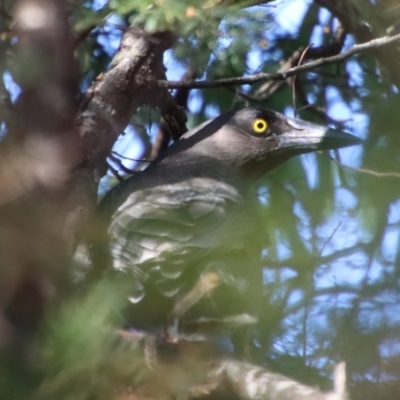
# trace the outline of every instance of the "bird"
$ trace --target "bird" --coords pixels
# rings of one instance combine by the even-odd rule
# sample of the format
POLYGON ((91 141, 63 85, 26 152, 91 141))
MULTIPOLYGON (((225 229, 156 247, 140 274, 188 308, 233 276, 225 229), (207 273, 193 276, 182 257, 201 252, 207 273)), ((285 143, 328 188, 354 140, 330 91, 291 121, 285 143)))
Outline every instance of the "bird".
POLYGON ((334 149, 360 144, 361 140, 349 133, 286 116, 273 110, 249 107, 224 113, 190 130, 166 149, 145 169, 128 178, 107 193, 100 204, 102 215, 106 216, 108 243, 107 250, 112 270, 124 277, 129 284, 126 317, 129 327, 147 332, 161 332, 170 338, 200 340, 215 335, 229 335, 235 348, 243 347, 245 332, 258 321, 262 305, 263 279, 261 259, 262 246, 267 221, 261 221, 257 213, 257 196, 251 188, 257 180, 294 156, 314 151, 334 149))

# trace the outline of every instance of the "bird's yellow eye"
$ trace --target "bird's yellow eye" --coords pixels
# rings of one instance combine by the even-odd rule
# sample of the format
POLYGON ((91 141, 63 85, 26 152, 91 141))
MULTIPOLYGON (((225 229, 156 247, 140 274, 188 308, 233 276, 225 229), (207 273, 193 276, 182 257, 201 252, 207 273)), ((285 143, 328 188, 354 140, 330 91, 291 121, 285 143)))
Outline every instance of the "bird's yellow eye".
POLYGON ((261 118, 256 118, 252 123, 252 128, 255 133, 260 134, 264 133, 267 129, 268 128, 268 124, 267 121, 261 118))

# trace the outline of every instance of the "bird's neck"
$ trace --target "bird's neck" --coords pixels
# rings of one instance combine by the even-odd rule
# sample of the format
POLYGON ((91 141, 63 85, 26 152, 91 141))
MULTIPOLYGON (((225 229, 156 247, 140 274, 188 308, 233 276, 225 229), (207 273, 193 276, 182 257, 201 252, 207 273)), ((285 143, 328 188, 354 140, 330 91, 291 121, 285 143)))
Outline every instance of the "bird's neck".
POLYGON ((194 151, 189 151, 170 158, 166 157, 159 162, 157 167, 163 170, 166 175, 170 175, 171 170, 181 171, 181 176, 185 177, 210 179, 215 181, 219 181, 232 186, 241 191, 245 191, 251 182, 249 182, 232 164, 220 160, 212 155, 194 153, 194 151))

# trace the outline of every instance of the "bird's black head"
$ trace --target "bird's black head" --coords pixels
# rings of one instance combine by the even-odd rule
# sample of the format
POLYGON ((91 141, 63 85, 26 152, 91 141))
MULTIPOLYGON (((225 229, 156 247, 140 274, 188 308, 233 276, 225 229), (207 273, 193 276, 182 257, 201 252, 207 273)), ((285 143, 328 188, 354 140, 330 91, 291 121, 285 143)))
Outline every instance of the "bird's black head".
POLYGON ((203 153, 216 158, 240 170, 245 170, 246 177, 252 177, 257 178, 278 166, 291 157, 296 155, 320 150, 335 149, 360 144, 361 140, 343 131, 319 125, 288 117, 274 111, 250 107, 223 114, 192 133, 188 132, 190 137, 205 135, 203 140, 198 141, 195 147, 203 153))

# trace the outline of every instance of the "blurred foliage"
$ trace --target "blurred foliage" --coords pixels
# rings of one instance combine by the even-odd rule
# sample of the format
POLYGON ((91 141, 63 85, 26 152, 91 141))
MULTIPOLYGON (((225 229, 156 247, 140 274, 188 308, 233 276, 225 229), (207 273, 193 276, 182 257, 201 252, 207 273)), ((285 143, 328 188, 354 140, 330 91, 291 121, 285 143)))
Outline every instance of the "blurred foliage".
MULTIPOLYGON (((400 99, 398 91, 372 53, 364 53, 346 60, 342 65, 330 65, 297 77, 309 105, 296 98, 297 112, 303 119, 340 126, 365 140, 363 148, 347 149, 330 155, 351 169, 338 165, 325 154, 309 155, 292 160, 259 182, 260 220, 265 221, 269 233, 263 254, 265 269, 265 311, 260 322, 252 359, 296 379, 326 388, 334 365, 345 360, 352 399, 395 399, 399 392, 400 321, 398 315, 400 300, 400 134, 400 99), (315 109, 319 107, 327 115, 325 121, 315 109)), ((71 2, 71 25, 77 40, 76 52, 82 71, 82 92, 109 65, 124 30, 133 22, 141 23, 149 30, 173 30, 176 38, 174 46, 166 55, 167 75, 176 81, 189 68, 194 69, 201 79, 213 79, 276 71, 293 52, 312 43, 316 46, 330 44, 338 21, 314 2, 298 0, 291 2, 242 8, 250 2, 221 0, 207 1, 88 0, 71 2)), ((33 355, 46 376, 39 393, 39 398, 106 398, 123 383, 134 387, 142 377, 144 361, 130 345, 118 343, 110 332, 124 291, 120 284, 100 282, 75 301, 64 305, 61 315, 49 317, 44 344, 38 340, 40 355, 33 355)), ((188 119, 193 126, 224 111, 251 104, 293 114, 292 89, 288 81, 265 96, 265 83, 191 92, 188 108, 194 114, 188 119)), ((158 113, 142 109, 131 121, 128 134, 117 143, 115 150, 126 156, 145 157, 158 126, 158 113)), ((22 370, 9 368, 9 360, 5 356, 0 362, 0 398, 25 397, 36 377, 26 380, 22 370)), ((8 78, 13 49, 9 34, 12 1, 3 1, 0 7, 0 53, 0 71, 12 96, 12 81, 8 78)), ((400 9, 397 1, 381 0, 368 2, 366 21, 374 11, 380 26, 399 25, 400 9)), ((344 45, 350 47, 355 39, 349 34, 344 45)), ((105 179, 103 187, 116 180, 110 175, 105 179)), ((121 160, 134 169, 138 164, 121 160)))
POLYGON ((38 345, 42 350, 43 363, 46 367, 45 380, 41 383, 38 397, 45 399, 61 398, 66 399, 109 398, 120 389, 127 387, 134 387, 144 379, 147 368, 140 349, 137 342, 126 341, 116 335, 115 327, 122 324, 122 319, 115 318, 120 314, 122 298, 121 293, 127 293, 126 284, 119 282, 100 282, 88 290, 86 295, 64 305, 63 309, 59 315, 49 317, 46 337, 44 343, 38 345))

